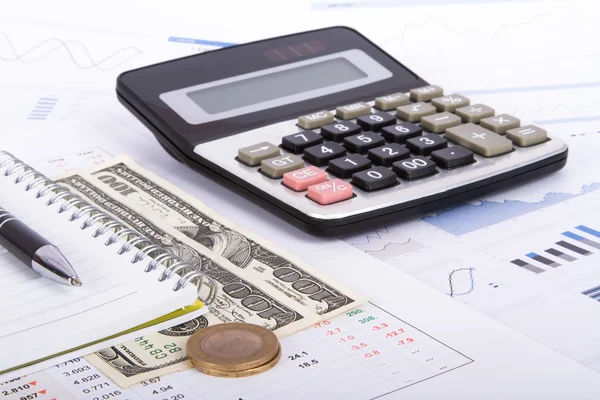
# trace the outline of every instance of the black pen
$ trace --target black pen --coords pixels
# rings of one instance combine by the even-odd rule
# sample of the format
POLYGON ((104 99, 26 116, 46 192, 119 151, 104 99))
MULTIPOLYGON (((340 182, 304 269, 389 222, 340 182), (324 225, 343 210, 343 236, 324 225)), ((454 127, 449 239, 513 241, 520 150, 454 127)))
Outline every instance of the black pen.
POLYGON ((59 250, 59 249, 28 226, 0 206, 0 245, 36 272, 42 276, 61 283, 72 286, 81 286, 82 282, 72 266, 59 250))

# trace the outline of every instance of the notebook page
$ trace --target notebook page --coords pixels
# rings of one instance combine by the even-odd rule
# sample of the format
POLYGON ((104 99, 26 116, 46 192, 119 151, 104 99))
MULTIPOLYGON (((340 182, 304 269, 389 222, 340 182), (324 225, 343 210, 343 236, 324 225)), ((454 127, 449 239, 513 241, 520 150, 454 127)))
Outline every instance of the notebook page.
POLYGON ((147 258, 136 264, 130 263, 135 251, 117 255, 122 242, 106 248, 105 243, 111 232, 94 239, 91 234, 99 225, 95 225, 84 231, 79 229, 86 217, 73 222, 68 220, 74 209, 61 214, 56 213, 62 201, 48 207, 45 202, 51 195, 36 200, 35 195, 39 187, 25 193, 23 183, 16 185, 13 177, 6 177, 0 172, 0 205, 57 245, 73 265, 84 283, 82 287, 70 287, 41 277, 0 247, 0 346, 8 351, 0 360, 0 371, 79 346, 128 329, 193 303, 197 296, 193 284, 175 293, 172 289, 179 278, 176 274, 168 281, 158 282, 162 268, 145 274, 143 270, 151 260, 147 258))

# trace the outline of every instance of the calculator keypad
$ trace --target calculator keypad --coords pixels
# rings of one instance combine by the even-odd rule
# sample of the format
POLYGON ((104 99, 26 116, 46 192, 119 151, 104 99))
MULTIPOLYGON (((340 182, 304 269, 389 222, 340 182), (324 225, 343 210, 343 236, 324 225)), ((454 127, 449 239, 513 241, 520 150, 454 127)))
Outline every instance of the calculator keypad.
POLYGON ((388 113, 373 113, 357 118, 357 123, 361 126, 363 130, 372 131, 379 131, 386 126, 391 125, 396 123, 396 118, 388 113))
POLYGON ((347 120, 348 119, 352 119, 371 113, 371 107, 368 103, 362 102, 358 102, 360 103, 355 103, 338 107, 337 106, 336 112, 336 116, 341 119, 347 120))
POLYGON ((442 133, 448 128, 462 124, 461 123, 461 118, 449 112, 441 112, 443 113, 434 114, 430 116, 423 117, 421 120, 421 124, 422 128, 428 131, 435 133, 442 133))
POLYGON ((313 166, 308 167, 285 173, 283 176, 283 184, 292 190, 300 192, 306 190, 310 186, 326 181, 328 174, 320 168, 313 166))
POLYGON ((346 154, 346 150, 340 145, 336 143, 332 142, 325 143, 308 148, 304 152, 304 156, 305 160, 314 165, 319 166, 327 165, 329 161, 343 156, 346 154))
POLYGON ((436 113, 436 108, 429 104, 424 102, 420 102, 402 106, 397 108, 397 116, 402 119, 409 122, 419 122, 422 117, 436 113))
POLYGON ((470 150, 461 146, 454 146, 435 151, 431 153, 431 160, 437 164, 442 168, 450 169, 469 164, 474 161, 474 153, 470 150))
POLYGON ((352 185, 340 179, 335 179, 323 182, 308 187, 307 196, 312 200, 320 204, 325 205, 336 203, 353 197, 353 189, 352 185))
POLYGON ((301 153, 307 148, 321 143, 323 142, 323 138, 319 135, 311 130, 306 130, 301 132, 283 137, 282 140, 282 147, 291 152, 296 154, 301 153))
POLYGON ((398 143, 405 143, 407 139, 418 136, 422 135, 422 129, 420 126, 413 124, 409 122, 401 122, 395 125, 383 128, 382 132, 382 136, 388 141, 398 143))
POLYGON ((492 108, 482 104, 474 104, 476 105, 467 106, 456 109, 456 115, 462 118, 462 121, 466 123, 470 122, 473 123, 478 123, 484 118, 490 117, 495 115, 495 110, 492 108))
POLYGON ((370 168, 372 164, 370 160, 363 156, 358 154, 349 154, 349 155, 330 161, 328 165, 328 170, 335 175, 342 178, 350 178, 354 173, 370 168))
POLYGON ((275 179, 283 177, 284 173, 298 169, 304 167, 304 162, 300 157, 293 155, 285 155, 267 159, 262 161, 260 169, 262 173, 270 177, 275 179))
POLYGON ((502 114, 491 117, 485 118, 480 121, 481 126, 494 132, 500 134, 504 134, 510 129, 516 128, 520 126, 520 120, 514 117, 510 116, 506 114, 502 114))
POLYGON ((268 140, 239 149, 237 160, 245 166, 259 167, 262 174, 274 180, 283 178, 282 184, 291 192, 298 192, 321 205, 335 204, 361 196, 375 196, 374 192, 404 190, 410 182, 423 179, 441 179, 432 177, 451 169, 472 171, 469 165, 483 161, 476 156, 487 158, 501 156, 513 152, 513 144, 522 148, 532 147, 548 141, 546 131, 534 125, 521 126, 518 119, 506 114, 495 115, 495 110, 483 104, 470 105, 470 99, 458 94, 445 95, 440 87, 433 85, 412 90, 409 94, 397 93, 379 97, 372 103, 361 102, 339 106, 334 112, 321 111, 299 117, 297 124, 302 130, 281 136, 281 150, 268 140))
POLYGON ((517 145, 521 147, 527 147, 542 143, 547 140, 547 132, 543 129, 533 125, 527 125, 519 128, 510 129, 506 133, 506 137, 510 140, 517 145))
POLYGON ((491 157, 507 153, 512 150, 512 142, 504 137, 480 126, 470 123, 447 129, 445 136, 454 142, 467 148, 484 157, 491 157))
POLYGON ((364 132, 357 135, 346 137, 344 140, 344 146, 349 150, 355 152, 362 153, 366 153, 369 149, 383 145, 385 143, 385 139, 380 135, 373 132, 364 132))
POLYGON ((437 171, 436 164, 429 159, 428 158, 416 156, 405 160, 398 161, 393 164, 393 171, 402 178, 408 180, 414 180, 435 174, 437 171))
POLYGON ((337 142, 341 142, 345 137, 357 134, 361 132, 361 127, 351 122, 347 121, 338 121, 338 122, 321 127, 321 136, 327 139, 336 141, 337 142))
POLYGON ((372 149, 368 151, 368 156, 370 160, 377 164, 384 166, 390 166, 396 161, 406 158, 410 156, 410 151, 405 147, 399 144, 395 143, 391 143, 383 146, 372 149))
POLYGON ((334 122, 334 115, 328 111, 324 110, 310 114, 299 117, 297 125, 304 129, 312 129, 334 122))
POLYGON ((397 177, 395 173, 384 167, 376 167, 356 173, 352 177, 352 184, 368 192, 385 188, 397 184, 397 177))
POLYGON ((448 146, 448 141, 444 137, 437 135, 431 134, 428 135, 412 138, 406 141, 407 148, 417 154, 422 155, 429 155, 433 151, 444 148, 448 146))
POLYGON ((263 160, 277 156, 281 154, 280 149, 276 146, 268 142, 262 142, 257 144, 239 149, 238 152, 238 159, 244 163, 249 166, 256 166, 260 165, 263 160))

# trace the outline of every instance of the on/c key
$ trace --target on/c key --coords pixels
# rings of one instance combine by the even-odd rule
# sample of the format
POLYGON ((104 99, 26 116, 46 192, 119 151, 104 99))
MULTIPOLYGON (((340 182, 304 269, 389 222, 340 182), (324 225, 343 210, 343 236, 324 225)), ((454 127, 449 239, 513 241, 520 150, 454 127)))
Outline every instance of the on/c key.
POLYGON ((319 204, 326 205, 342 201, 353 197, 353 192, 352 185, 340 179, 332 180, 316 184, 308 187, 308 197, 319 204))

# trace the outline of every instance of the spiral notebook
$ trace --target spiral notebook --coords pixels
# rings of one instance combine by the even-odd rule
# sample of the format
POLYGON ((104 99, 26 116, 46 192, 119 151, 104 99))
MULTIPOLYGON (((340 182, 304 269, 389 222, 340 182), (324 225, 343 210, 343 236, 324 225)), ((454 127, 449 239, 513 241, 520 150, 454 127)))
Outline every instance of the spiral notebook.
POLYGON ((0 246, 0 350, 0 375, 56 356, 87 348, 95 344, 112 345, 139 336, 144 332, 152 332, 180 324, 204 313, 208 299, 198 298, 199 288, 214 285, 210 279, 158 245, 154 244, 88 204, 78 196, 61 187, 9 153, 0 151, 0 206, 27 224, 59 248, 75 268, 84 284, 80 287, 70 287, 41 277, 0 246))

